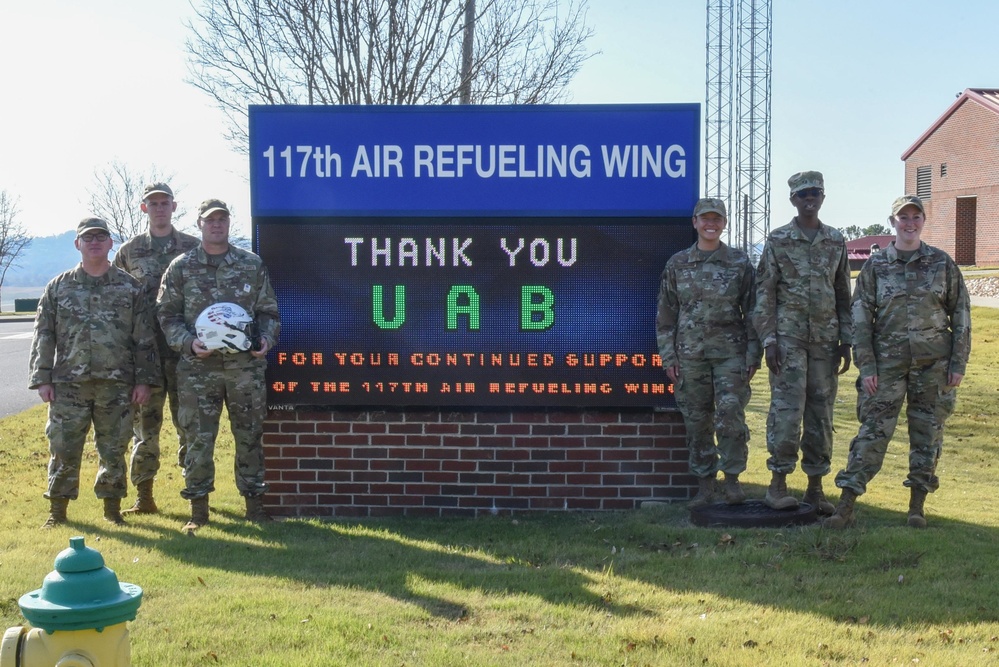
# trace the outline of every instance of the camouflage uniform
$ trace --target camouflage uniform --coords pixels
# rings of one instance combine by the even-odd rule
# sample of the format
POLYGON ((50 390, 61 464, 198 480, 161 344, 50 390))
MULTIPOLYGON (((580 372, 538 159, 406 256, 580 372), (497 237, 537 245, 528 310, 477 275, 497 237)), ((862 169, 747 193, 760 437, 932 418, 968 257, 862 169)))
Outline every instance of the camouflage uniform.
POLYGON ((265 359, 252 356, 250 352, 216 353, 202 360, 190 351, 195 337, 195 321, 205 308, 218 302, 230 302, 240 305, 256 320, 262 337, 267 339, 272 347, 277 343, 280 327, 278 305, 266 268, 258 256, 250 252, 231 246, 217 268, 211 265, 202 246, 172 260, 163 277, 157 301, 157 315, 168 344, 181 355, 177 367, 179 403, 178 417, 187 436, 188 451, 184 463, 186 488, 180 493, 186 500, 202 498, 214 490, 215 471, 214 452, 223 402, 227 408, 235 442, 236 484, 242 496, 255 497, 267 492, 262 444, 263 424, 266 414, 265 359))
POLYGON ((127 490, 125 454, 130 433, 132 388, 138 384, 155 385, 159 383, 158 361, 149 303, 144 297, 140 282, 113 266, 103 276, 91 277, 80 266, 58 276, 48 283, 39 302, 30 357, 29 389, 52 383, 56 394, 49 406, 46 434, 51 445, 46 497, 76 499, 78 495, 81 460, 86 438, 92 422, 99 464, 94 490, 98 498, 123 498, 127 490))
POLYGON ((725 473, 738 475, 746 469, 749 437, 744 411, 751 395, 747 368, 759 366, 761 355, 760 343, 750 322, 754 299, 754 270, 746 254, 723 243, 716 251, 699 251, 696 243, 690 248, 675 254, 668 261, 662 274, 656 320, 658 346, 664 367, 678 366, 680 370, 675 395, 685 423, 691 473, 700 478, 714 477, 719 469, 725 473))
POLYGON ((942 447, 942 430, 955 405, 955 388, 947 386, 949 372, 964 375, 970 352, 970 299, 959 268, 945 252, 924 243, 907 262, 901 259, 893 243, 866 261, 858 278, 852 305, 856 328, 854 356, 861 377, 878 376, 877 393, 868 397, 858 380, 857 414, 862 427, 851 443, 847 467, 836 475, 836 485, 860 496, 881 467, 904 400, 908 401, 907 414, 910 449, 909 474, 903 485, 926 492, 936 491, 940 483, 934 472, 942 447))
POLYGON ((794 470, 800 448, 802 469, 809 476, 824 476, 830 472, 833 411, 837 389, 838 346, 852 342, 849 283, 850 275, 844 238, 837 229, 821 224, 812 241, 793 220, 789 224, 772 231, 768 237, 757 271, 757 301, 752 319, 764 347, 778 345, 781 362, 781 374, 770 373, 771 401, 767 424, 768 470, 786 475, 794 470))
MULTIPOLYGON (((160 447, 159 436, 163 421, 164 405, 168 396, 172 418, 179 440, 178 459, 182 467, 185 450, 185 440, 183 428, 179 425, 176 369, 179 356, 167 344, 158 322, 154 317, 153 322, 161 365, 161 386, 152 391, 148 402, 135 409, 133 423, 133 445, 130 466, 130 478, 134 485, 154 478, 160 466, 160 447)), ((141 281, 152 311, 162 275, 172 259, 198 246, 201 241, 197 238, 174 229, 165 245, 155 244, 152 236, 148 231, 134 237, 122 245, 115 256, 113 264, 141 281)))

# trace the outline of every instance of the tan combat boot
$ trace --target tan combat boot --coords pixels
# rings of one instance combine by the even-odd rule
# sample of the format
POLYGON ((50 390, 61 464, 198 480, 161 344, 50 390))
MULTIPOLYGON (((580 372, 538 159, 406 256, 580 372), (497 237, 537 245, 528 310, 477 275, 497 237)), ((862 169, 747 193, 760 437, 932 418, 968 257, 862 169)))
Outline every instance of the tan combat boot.
POLYGON ((245 501, 246 509, 245 518, 250 521, 257 522, 268 522, 273 521, 272 517, 263 509, 263 496, 246 496, 245 501))
POLYGON ((182 527, 182 532, 192 535, 200 528, 209 524, 209 500, 208 495, 190 500, 191 514, 191 519, 182 527))
POLYGON ((104 512, 104 518, 109 522, 118 526, 125 525, 125 521, 121 513, 121 498, 103 498, 104 512))
POLYGON ((712 503, 716 489, 716 477, 714 475, 706 477, 698 478, 698 492, 688 503, 687 507, 691 510, 697 509, 712 503))
POLYGON ((827 499, 824 494, 822 486, 822 476, 818 475, 808 476, 808 485, 805 494, 803 495, 802 502, 807 503, 816 508, 816 513, 820 516, 830 516, 837 510, 827 499))
POLYGON ((843 489, 841 497, 834 514, 824 520, 822 524, 824 528, 839 530, 844 529, 854 524, 856 519, 854 512, 854 505, 857 495, 852 491, 848 489, 843 489))
POLYGON ((725 473, 724 492, 724 496, 726 504, 731 505, 736 505, 743 504, 746 499, 746 495, 740 483, 738 474, 733 474, 725 473))
POLYGON ((926 528, 927 524, 924 512, 924 502, 928 492, 911 486, 910 491, 910 501, 908 513, 907 526, 915 528, 926 528))
POLYGON ((67 512, 68 504, 70 499, 66 498, 50 498, 50 513, 46 521, 41 528, 49 529, 67 522, 67 512))
POLYGON ((158 508, 155 503, 153 496, 153 478, 136 484, 137 496, 134 505, 130 508, 122 510, 122 514, 154 514, 158 513, 158 508))
POLYGON ((771 482, 764 500, 765 504, 772 509, 780 510, 795 509, 798 507, 798 500, 792 496, 788 494, 786 483, 786 473, 773 472, 771 482))

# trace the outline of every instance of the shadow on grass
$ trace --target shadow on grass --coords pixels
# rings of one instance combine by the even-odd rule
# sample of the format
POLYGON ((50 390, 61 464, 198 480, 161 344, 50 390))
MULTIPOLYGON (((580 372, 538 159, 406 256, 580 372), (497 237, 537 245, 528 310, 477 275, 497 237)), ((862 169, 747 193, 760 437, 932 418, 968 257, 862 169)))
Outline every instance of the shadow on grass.
MULTIPOLYGON (((995 603, 999 587, 987 562, 999 541, 998 530, 931 515, 927 531, 905 527, 906 512, 871 507, 858 501, 858 526, 846 531, 827 531, 818 526, 782 529, 734 529, 693 527, 681 506, 660 511, 607 514, 557 514, 469 519, 290 520, 260 525, 246 523, 239 512, 213 507, 212 524, 193 537, 178 532, 187 515, 167 515, 153 522, 135 517, 125 529, 89 525, 89 533, 163 553, 166 557, 198 567, 293 579, 310 586, 355 588, 377 592, 417 606, 436 617, 458 621, 470 612, 461 601, 418 594, 411 585, 412 580, 439 582, 489 595, 527 594, 552 604, 597 608, 616 615, 662 613, 662 599, 646 608, 625 602, 633 596, 615 594, 616 583, 653 587, 658 594, 740 600, 761 606, 822 615, 847 623, 893 626, 903 623, 973 623, 999 620, 995 603), (170 527, 164 526, 162 518, 176 519, 170 527)), ((752 497, 762 493, 762 487, 747 485, 752 497)))
POLYGON ((164 513, 152 522, 147 517, 129 518, 127 527, 70 522, 70 527, 84 529, 91 539, 117 541, 127 545, 161 552, 164 556, 191 566, 295 580, 312 587, 340 587, 374 591, 419 607, 435 617, 459 621, 470 612, 464 603, 416 593, 410 583, 414 580, 440 582, 494 596, 526 593, 554 605, 575 605, 601 609, 619 616, 642 612, 640 608, 609 599, 597 591, 599 577, 580 572, 568 561, 552 563, 548 547, 530 545, 534 541, 551 541, 537 532, 542 528, 527 519, 324 521, 299 519, 260 524, 247 523, 239 512, 212 505, 211 523, 192 537, 177 530, 187 520, 187 515, 164 513), (505 524, 500 532, 508 533, 519 524, 527 529, 525 537, 505 537, 502 547, 489 535, 490 527, 499 528, 498 522, 505 524), (175 520, 168 528, 162 519, 175 520))

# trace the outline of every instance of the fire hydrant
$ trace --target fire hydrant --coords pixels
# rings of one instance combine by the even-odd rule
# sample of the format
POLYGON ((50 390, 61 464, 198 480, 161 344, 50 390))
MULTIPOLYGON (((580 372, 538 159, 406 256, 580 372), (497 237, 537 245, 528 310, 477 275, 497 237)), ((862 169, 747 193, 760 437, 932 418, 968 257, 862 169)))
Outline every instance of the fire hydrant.
POLYGON ((83 537, 72 537, 69 547, 56 556, 53 571, 46 576, 40 589, 24 595, 18 600, 21 612, 33 627, 16 626, 6 630, 0 648, 0 667, 130 667, 130 645, 126 622, 135 619, 143 592, 137 585, 119 582, 114 572, 104 566, 104 559, 98 551, 85 546, 83 537))

